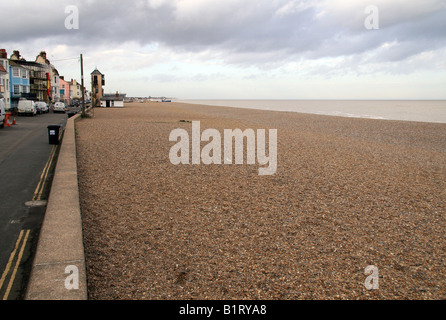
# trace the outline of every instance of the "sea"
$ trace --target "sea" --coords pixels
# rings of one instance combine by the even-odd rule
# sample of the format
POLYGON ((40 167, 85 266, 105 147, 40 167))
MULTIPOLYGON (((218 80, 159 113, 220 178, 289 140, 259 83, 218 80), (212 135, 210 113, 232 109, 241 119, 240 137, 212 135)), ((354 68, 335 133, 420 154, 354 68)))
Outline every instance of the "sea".
POLYGON ((386 120, 415 121, 419 122, 446 123, 446 100, 192 100, 189 99, 185 100, 172 100, 178 102, 216 106, 257 109, 261 110, 280 111, 294 112, 335 116, 357 118, 364 118, 386 120))

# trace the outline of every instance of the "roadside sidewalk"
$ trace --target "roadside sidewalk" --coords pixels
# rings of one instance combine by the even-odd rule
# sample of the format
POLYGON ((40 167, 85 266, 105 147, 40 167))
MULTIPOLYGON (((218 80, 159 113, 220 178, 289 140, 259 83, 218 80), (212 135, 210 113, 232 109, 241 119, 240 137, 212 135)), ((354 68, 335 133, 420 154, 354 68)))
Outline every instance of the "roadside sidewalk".
POLYGON ((77 175, 75 131, 74 123, 81 115, 77 115, 68 119, 54 176, 44 221, 42 227, 26 296, 26 300, 87 300, 87 290, 81 216, 80 211, 77 175))

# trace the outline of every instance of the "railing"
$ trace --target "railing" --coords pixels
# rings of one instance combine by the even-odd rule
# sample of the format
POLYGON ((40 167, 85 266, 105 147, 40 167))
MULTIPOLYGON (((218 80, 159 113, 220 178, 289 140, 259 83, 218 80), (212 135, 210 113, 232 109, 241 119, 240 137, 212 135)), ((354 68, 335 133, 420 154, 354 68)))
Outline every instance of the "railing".
POLYGON ((30 86, 31 90, 45 91, 47 90, 47 86, 43 84, 31 84, 30 86))
POLYGON ((30 77, 36 79, 40 79, 45 80, 47 79, 46 74, 45 72, 35 71, 31 71, 30 73, 30 77))

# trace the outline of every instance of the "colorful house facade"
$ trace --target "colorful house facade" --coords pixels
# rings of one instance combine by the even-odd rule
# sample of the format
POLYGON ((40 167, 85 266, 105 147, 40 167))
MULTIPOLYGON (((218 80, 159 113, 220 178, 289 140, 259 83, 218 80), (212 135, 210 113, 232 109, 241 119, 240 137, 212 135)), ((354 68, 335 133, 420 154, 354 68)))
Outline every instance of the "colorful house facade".
POLYGON ((71 92, 70 88, 70 84, 67 80, 66 82, 63 76, 60 76, 59 79, 60 97, 60 101, 65 103, 66 104, 70 104, 71 99, 70 92, 71 92))
POLYGON ((30 82, 30 71, 26 67, 11 60, 9 68, 10 70, 10 86, 11 108, 16 108, 20 99, 22 98, 32 100, 36 100, 37 97, 35 93, 31 93, 30 82))
MULTIPOLYGON (((19 100, 24 99, 47 102, 48 104, 60 101, 69 104, 75 99, 81 100, 83 96, 87 102, 92 98, 92 94, 83 88, 81 83, 74 79, 70 81, 65 81, 64 77, 60 75, 57 69, 50 62, 45 51, 41 51, 36 57, 35 61, 28 61, 23 58, 18 50, 14 50, 8 60, 6 49, 0 49, 0 96, 5 99, 7 109, 17 107, 19 100)), ((105 76, 96 69, 92 74, 92 79, 96 102, 99 106, 104 93, 102 86, 105 84, 105 76)))
POLYGON ((47 103, 51 102, 51 89, 49 85, 50 80, 49 75, 49 67, 40 63, 27 61, 21 57, 19 51, 14 51, 10 59, 10 63, 14 62, 15 64, 20 66, 28 70, 29 74, 30 88, 30 93, 36 97, 28 98, 34 100, 47 102, 47 103))

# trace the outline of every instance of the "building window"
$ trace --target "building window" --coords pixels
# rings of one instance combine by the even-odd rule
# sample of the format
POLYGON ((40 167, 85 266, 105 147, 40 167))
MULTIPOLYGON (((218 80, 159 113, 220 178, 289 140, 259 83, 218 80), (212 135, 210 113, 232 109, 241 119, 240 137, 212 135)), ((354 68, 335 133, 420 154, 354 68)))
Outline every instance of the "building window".
POLYGON ((16 77, 20 77, 19 70, 19 68, 13 68, 13 76, 16 77))
POLYGON ((13 93, 16 95, 20 94, 20 86, 18 85, 14 85, 13 88, 13 93))

